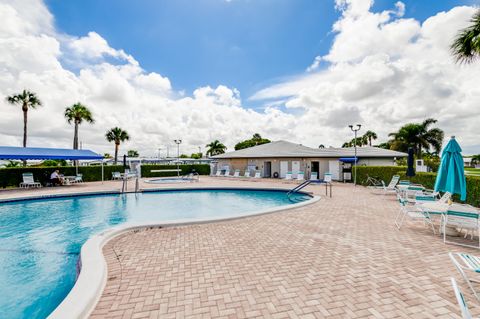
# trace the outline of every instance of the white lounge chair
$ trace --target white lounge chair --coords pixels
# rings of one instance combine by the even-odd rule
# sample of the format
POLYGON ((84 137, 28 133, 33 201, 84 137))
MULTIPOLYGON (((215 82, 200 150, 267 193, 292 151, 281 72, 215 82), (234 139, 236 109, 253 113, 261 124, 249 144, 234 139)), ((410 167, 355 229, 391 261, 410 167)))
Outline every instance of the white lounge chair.
POLYGON ((261 172, 258 170, 256 171, 255 172, 254 178, 261 178, 261 172))
POLYGON ((112 180, 121 180, 122 178, 121 173, 119 172, 112 172, 112 180))
POLYGON ((31 187, 38 188, 42 186, 41 183, 37 182, 34 181, 33 173, 23 173, 22 176, 23 182, 20 183, 20 188, 27 188, 31 187))
POLYGON ((386 186, 384 181, 382 181, 382 186, 368 186, 368 188, 374 191, 382 191, 383 194, 389 194, 391 193, 396 194, 397 192, 396 186, 398 183, 400 179, 400 176, 398 175, 394 175, 391 180, 387 187, 387 184, 386 186))
POLYGON ((455 296, 460 307, 461 313, 463 319, 473 319, 473 318, 469 310, 464 296, 460 290, 454 278, 451 278, 451 281, 455 296))
POLYGON ((234 172, 233 178, 234 177, 240 177, 240 170, 238 169, 237 168, 234 172))
POLYGON ((402 226, 406 218, 408 218, 411 220, 416 220, 423 221, 424 225, 432 227, 433 234, 436 234, 434 225, 428 213, 413 205, 408 205, 408 201, 400 199, 400 210, 395 219, 395 224, 399 230, 402 226))
POLYGON ((76 183, 83 183, 83 174, 78 174, 74 177, 76 178, 71 182, 76 183))
POLYGON ((480 214, 476 207, 469 205, 451 204, 446 212, 442 214, 441 226, 443 231, 444 243, 455 244, 462 246, 471 247, 479 249, 480 247, 480 235, 478 245, 470 245, 459 242, 448 241, 446 227, 453 227, 465 232, 465 239, 470 233, 472 241, 475 233, 480 234, 480 214))
POLYGON ((248 169, 246 169, 244 173, 243 177, 248 178, 250 178, 250 170, 248 169))
POLYGON ((318 172, 311 172, 310 176, 310 180, 313 181, 317 181, 318 179, 318 172))
POLYGON ((285 180, 292 180, 292 172, 287 172, 285 176, 285 180))
POLYGON ((464 253, 456 253, 450 252, 449 256, 454 265, 461 275, 472 291, 475 297, 480 301, 480 297, 472 284, 480 284, 480 257, 464 253))
POLYGON ((303 181, 305 180, 304 176, 304 172, 299 172, 298 171, 296 180, 299 181, 303 181))
POLYGON ((221 176, 221 170, 219 169, 217 169, 215 175, 213 176, 217 177, 221 176))
POLYGON ((230 173, 229 169, 226 169, 223 175, 220 176, 226 177, 230 177, 230 173))

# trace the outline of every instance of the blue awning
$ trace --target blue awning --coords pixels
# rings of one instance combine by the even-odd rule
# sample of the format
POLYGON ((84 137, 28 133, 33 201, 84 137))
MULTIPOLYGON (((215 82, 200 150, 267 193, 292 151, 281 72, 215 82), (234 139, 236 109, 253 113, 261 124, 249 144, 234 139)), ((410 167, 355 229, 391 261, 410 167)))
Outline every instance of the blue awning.
POLYGON ((340 161, 344 163, 351 163, 358 162, 359 158, 357 157, 355 161, 355 157, 342 157, 344 158, 339 158, 339 162, 340 161))
POLYGON ((45 160, 49 159, 54 160, 99 160, 103 159, 103 156, 92 151, 88 150, 59 149, 54 148, 12 147, 4 146, 0 146, 0 159, 5 160, 45 160))

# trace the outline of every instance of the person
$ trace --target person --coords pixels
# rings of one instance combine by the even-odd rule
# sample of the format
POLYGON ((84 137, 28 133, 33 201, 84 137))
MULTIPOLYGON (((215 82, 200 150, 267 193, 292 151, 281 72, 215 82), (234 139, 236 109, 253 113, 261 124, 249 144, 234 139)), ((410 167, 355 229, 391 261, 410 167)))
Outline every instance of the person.
POLYGON ((57 185, 62 185, 63 183, 61 176, 59 175, 59 171, 57 168, 50 176, 50 181, 54 186, 57 185))

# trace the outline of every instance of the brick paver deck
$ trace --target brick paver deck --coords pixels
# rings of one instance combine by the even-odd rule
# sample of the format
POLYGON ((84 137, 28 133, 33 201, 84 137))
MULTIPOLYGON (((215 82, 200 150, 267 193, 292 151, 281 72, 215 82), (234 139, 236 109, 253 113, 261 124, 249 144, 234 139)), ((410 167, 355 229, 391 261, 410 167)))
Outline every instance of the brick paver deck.
MULTIPOLYGON (((109 270, 107 286, 91 318, 368 318, 459 318, 459 310, 448 279, 453 276, 457 279, 474 313, 479 313, 479 308, 467 286, 460 280, 447 255, 447 251, 477 251, 444 244, 439 236, 434 236, 422 225, 409 224, 399 231, 392 224, 399 205, 392 198, 371 194, 364 188, 336 183, 333 198, 324 198, 316 204, 293 210, 226 222, 159 229, 150 229, 122 235, 109 242, 104 248, 109 270)), ((309 188, 321 194, 324 189, 309 188)))

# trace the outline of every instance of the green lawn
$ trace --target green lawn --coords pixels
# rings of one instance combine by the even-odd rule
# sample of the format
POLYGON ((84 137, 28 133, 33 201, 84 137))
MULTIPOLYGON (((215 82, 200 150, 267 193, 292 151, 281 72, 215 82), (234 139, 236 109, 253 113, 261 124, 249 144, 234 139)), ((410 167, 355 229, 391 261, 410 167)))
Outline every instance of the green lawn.
POLYGON ((480 169, 474 168, 465 168, 465 171, 466 175, 480 176, 480 169))

